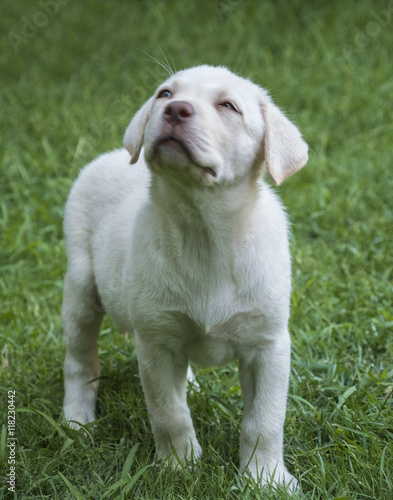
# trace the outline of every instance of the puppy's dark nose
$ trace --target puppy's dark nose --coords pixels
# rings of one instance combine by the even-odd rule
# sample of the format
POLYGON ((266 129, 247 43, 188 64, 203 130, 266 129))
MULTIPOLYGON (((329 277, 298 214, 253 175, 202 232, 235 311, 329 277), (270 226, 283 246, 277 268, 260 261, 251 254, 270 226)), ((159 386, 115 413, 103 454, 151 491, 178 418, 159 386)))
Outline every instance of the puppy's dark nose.
POLYGON ((164 114, 164 118, 170 123, 174 125, 182 123, 190 119, 195 113, 195 109, 190 103, 183 101, 175 101, 170 103, 169 103, 165 109, 164 114))

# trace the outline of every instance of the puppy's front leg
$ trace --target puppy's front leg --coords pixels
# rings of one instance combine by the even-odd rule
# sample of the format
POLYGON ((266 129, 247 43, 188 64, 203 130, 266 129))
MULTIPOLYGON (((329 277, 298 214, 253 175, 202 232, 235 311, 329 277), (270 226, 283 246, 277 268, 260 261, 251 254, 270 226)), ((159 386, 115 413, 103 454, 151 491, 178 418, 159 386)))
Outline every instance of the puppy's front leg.
POLYGON ((275 483, 290 485, 290 489, 296 489, 297 481, 287 470, 283 461, 283 428, 285 419, 287 394, 290 366, 290 335, 286 332, 277 336, 276 340, 272 341, 267 345, 243 352, 240 361, 239 369, 244 403, 244 417, 240 439, 240 469, 248 469, 254 479, 259 480, 264 484, 269 482, 270 477, 275 483))
POLYGON ((202 454, 202 450, 197 440, 186 399, 188 358, 163 347, 146 342, 136 332, 135 339, 140 374, 147 404, 150 421, 156 444, 156 452, 158 457, 165 459, 174 451, 174 459, 179 461, 191 459, 192 455, 198 457, 202 454))

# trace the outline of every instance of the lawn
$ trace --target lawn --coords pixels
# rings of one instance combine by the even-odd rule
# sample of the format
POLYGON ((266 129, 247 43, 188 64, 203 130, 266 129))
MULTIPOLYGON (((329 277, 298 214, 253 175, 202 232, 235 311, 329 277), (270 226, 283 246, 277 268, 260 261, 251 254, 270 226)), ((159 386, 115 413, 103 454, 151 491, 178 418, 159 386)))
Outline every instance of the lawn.
POLYGON ((60 313, 66 261, 62 229, 63 212, 67 194, 81 167, 100 153, 121 146, 123 134, 130 118, 166 76, 166 69, 152 60, 156 58, 176 69, 203 63, 226 66, 268 89, 276 102, 300 128, 311 149, 308 166, 277 188, 292 221, 293 288, 290 330, 293 344, 291 378, 285 434, 285 460, 290 471, 300 480, 303 499, 393 499, 393 321, 392 296, 393 179, 392 172, 393 96, 392 57, 393 1, 254 1, 240 0, 186 1, 174 0, 82 2, 60 0, 20 1, 2 0, 0 8, 1 139, 0 228, 0 416, 0 498, 93 499, 285 499, 287 493, 273 489, 261 492, 238 474, 238 439, 243 411, 236 363, 212 369, 194 369, 202 390, 190 390, 189 402, 204 456, 197 470, 176 471, 151 464, 154 449, 131 336, 124 335, 106 318, 99 343, 102 368, 97 427, 86 435, 68 428, 61 419, 64 345, 60 313), (10 447, 7 410, 16 407, 15 450, 10 447), (15 473, 17 494, 8 491, 10 474, 15 473), (14 403, 7 397, 15 392, 14 403))

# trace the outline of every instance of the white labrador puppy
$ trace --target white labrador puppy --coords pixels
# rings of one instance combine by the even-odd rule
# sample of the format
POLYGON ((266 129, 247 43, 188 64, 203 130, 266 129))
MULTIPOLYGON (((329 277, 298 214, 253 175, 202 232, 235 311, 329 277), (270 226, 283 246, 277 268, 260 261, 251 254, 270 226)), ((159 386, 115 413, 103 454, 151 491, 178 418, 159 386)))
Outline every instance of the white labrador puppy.
POLYGON ((274 481, 295 487, 296 482, 283 463, 283 433, 290 366, 290 337, 287 329, 291 282, 286 216, 278 199, 262 179, 265 167, 274 183, 278 184, 306 164, 308 148, 297 129, 272 102, 265 90, 222 67, 199 66, 176 73, 163 83, 132 119, 123 139, 126 148, 102 155, 83 169, 70 194, 66 207, 65 226, 68 266, 64 289, 63 318, 66 342, 64 411, 67 420, 84 424, 94 420, 100 366, 97 351, 97 337, 105 311, 124 329, 134 333, 140 372, 158 455, 166 459, 174 449, 181 460, 201 455, 201 447, 196 437, 186 399, 188 361, 215 366, 238 358, 244 405, 244 417, 240 439, 240 467, 264 484, 274 474, 274 481))

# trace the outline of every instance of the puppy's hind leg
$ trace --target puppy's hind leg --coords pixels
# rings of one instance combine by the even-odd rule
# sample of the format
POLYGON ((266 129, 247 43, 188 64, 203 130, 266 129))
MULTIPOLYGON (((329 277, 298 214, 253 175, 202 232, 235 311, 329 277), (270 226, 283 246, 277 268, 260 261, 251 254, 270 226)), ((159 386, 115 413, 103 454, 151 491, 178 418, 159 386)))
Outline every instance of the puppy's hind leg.
POLYGON ((72 275, 69 269, 65 279, 62 314, 66 345, 66 356, 64 364, 64 382, 65 392, 63 408, 65 417, 69 421, 71 426, 75 428, 79 427, 77 423, 84 424, 94 421, 95 417, 95 410, 100 371, 100 367, 97 349, 97 340, 104 312, 99 300, 93 275, 83 277, 72 275))

